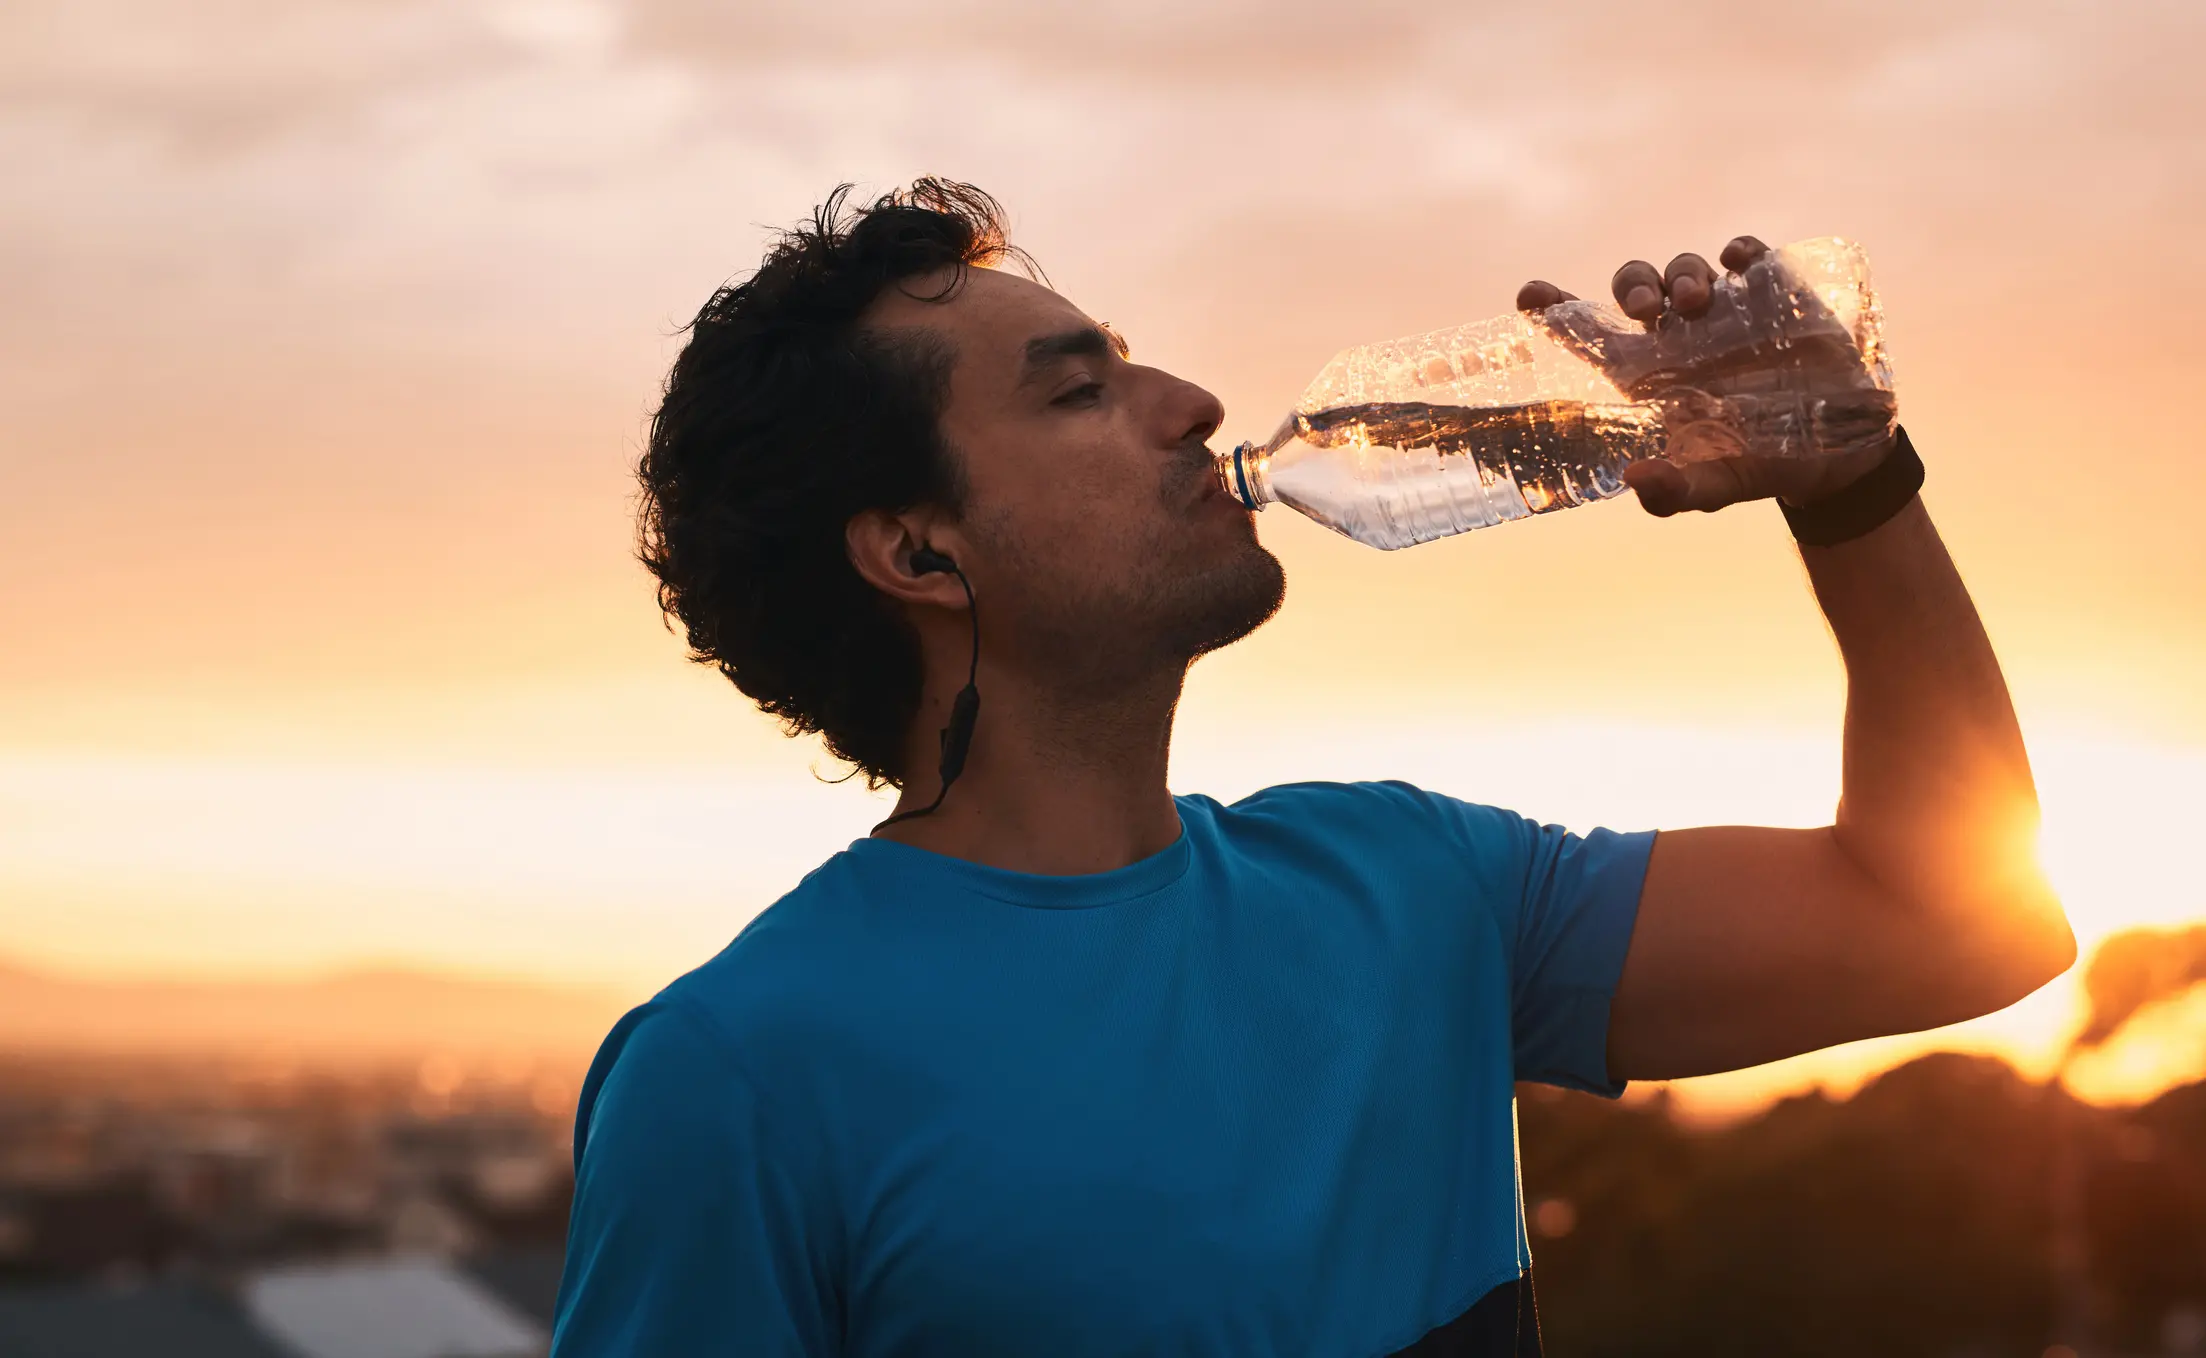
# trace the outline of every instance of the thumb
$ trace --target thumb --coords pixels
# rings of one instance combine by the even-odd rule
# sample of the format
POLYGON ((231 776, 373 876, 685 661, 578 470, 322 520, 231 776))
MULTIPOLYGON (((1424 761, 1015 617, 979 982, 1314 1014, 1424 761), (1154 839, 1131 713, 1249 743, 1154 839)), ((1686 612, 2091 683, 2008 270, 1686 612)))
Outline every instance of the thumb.
POLYGON ((1710 511, 1772 493, 1755 485, 1746 459, 1724 459, 1702 463, 1673 463, 1665 458, 1624 466, 1624 482, 1639 498, 1639 507, 1659 519, 1693 509, 1710 511))

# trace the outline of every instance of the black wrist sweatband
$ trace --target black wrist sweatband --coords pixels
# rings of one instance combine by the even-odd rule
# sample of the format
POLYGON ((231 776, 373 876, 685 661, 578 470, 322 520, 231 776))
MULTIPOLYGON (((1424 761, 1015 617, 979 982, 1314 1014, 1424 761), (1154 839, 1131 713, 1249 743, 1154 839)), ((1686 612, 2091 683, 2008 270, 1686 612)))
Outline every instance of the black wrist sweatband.
POLYGON ((1886 457, 1872 470, 1833 494, 1798 507, 1779 501, 1779 506, 1796 540, 1803 546, 1829 547, 1864 536, 1894 517, 1915 499, 1925 479, 1925 468, 1903 427, 1896 427, 1892 446, 1886 457))

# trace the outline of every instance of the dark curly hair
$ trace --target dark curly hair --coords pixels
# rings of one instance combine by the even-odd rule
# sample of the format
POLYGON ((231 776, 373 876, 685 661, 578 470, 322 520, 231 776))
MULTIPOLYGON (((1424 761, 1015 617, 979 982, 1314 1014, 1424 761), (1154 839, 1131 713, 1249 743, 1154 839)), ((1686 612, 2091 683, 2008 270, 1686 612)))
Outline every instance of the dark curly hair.
POLYGON ((904 741, 920 697, 921 669, 917 635, 896 606, 862 579, 846 555, 845 524, 861 510, 962 504, 963 478, 938 426, 954 355, 940 338, 863 334, 858 318, 885 289, 950 267, 950 282, 927 301, 950 297, 970 268, 1012 261, 1037 274, 1028 257, 1007 243, 1000 204, 971 185, 928 178, 852 210, 843 184, 801 226, 780 236, 754 274, 715 293, 688 328, 689 338, 671 371, 640 462, 639 557, 658 579, 658 599, 670 625, 679 620, 695 662, 713 665, 793 734, 820 733, 828 750, 876 786, 905 782, 904 741))

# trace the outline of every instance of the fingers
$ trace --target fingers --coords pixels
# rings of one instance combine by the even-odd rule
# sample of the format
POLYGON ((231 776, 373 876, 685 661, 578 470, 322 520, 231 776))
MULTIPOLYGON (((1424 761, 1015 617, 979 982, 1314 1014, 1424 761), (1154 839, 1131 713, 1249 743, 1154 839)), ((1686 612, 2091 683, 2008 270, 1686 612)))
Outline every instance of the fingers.
POLYGON ((1519 310, 1541 310, 1561 302, 1578 300, 1576 296, 1551 283, 1541 280, 1535 280, 1525 283, 1517 294, 1516 305, 1519 310))
POLYGON ((1689 493, 1684 468, 1664 460, 1658 459, 1633 463, 1624 469, 1622 475, 1624 481, 1635 493, 1643 509, 1657 517, 1669 517, 1687 508, 1689 493))
POLYGON ((1667 517, 1686 511, 1710 512, 1747 499, 1760 498, 1765 494, 1748 483, 1753 479, 1744 459, 1735 458, 1679 465, 1662 459, 1635 463, 1624 469, 1623 479, 1635 492, 1644 510, 1658 517, 1667 517))
POLYGON ((1671 304, 1680 313, 1687 316, 1697 316, 1704 313, 1712 300, 1716 272, 1700 255, 1684 253, 1675 257, 1664 270, 1663 279, 1671 304))
MULTIPOLYGON (((1617 270, 1610 283, 1613 296, 1626 315, 1651 325, 1659 320, 1667 306, 1688 317, 1704 314, 1713 299, 1718 270, 1695 252, 1676 255, 1666 268, 1658 271, 1648 260, 1633 260, 1617 270)), ((1741 271, 1769 253, 1769 248, 1756 237, 1741 235, 1728 243, 1718 257, 1726 270, 1741 271)), ((1575 297, 1552 284, 1539 279, 1522 286, 1516 302, 1522 310, 1537 310, 1575 297)))
POLYGON ((1625 313, 1635 319, 1651 323, 1660 317, 1665 301, 1663 280, 1652 264, 1642 260, 1634 260, 1622 266, 1611 279, 1612 294, 1625 313))
POLYGON ((1808 459, 1742 455, 1702 461, 1673 462, 1664 458, 1640 462, 1624 467, 1623 480, 1635 491, 1644 509, 1660 518, 1688 511, 1711 512, 1739 502, 1780 497, 1798 503, 1824 491, 1833 471, 1826 464, 1840 459, 1808 459))
POLYGON ((1725 268, 1734 272, 1741 271, 1770 252, 1769 247, 1757 238, 1749 235, 1742 235, 1732 239, 1721 252, 1719 258, 1725 268))

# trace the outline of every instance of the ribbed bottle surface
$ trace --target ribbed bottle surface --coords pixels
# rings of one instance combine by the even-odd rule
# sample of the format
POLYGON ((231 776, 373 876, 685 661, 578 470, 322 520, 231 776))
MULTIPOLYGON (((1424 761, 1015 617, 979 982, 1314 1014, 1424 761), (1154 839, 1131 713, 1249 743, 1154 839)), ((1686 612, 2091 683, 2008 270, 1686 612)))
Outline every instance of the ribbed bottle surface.
POLYGON ((1628 463, 1653 456, 1688 462, 1735 455, 1814 456, 1871 446, 1889 436, 1893 420, 1892 383, 1864 252, 1846 241, 1825 239, 1796 243, 1717 283, 1709 310, 1698 318, 1668 316, 1652 330, 1609 306, 1578 302, 1344 351, 1317 376, 1271 441, 1242 447, 1221 459, 1221 477, 1252 508, 1275 500, 1375 548, 1391 549, 1617 495, 1628 463))

